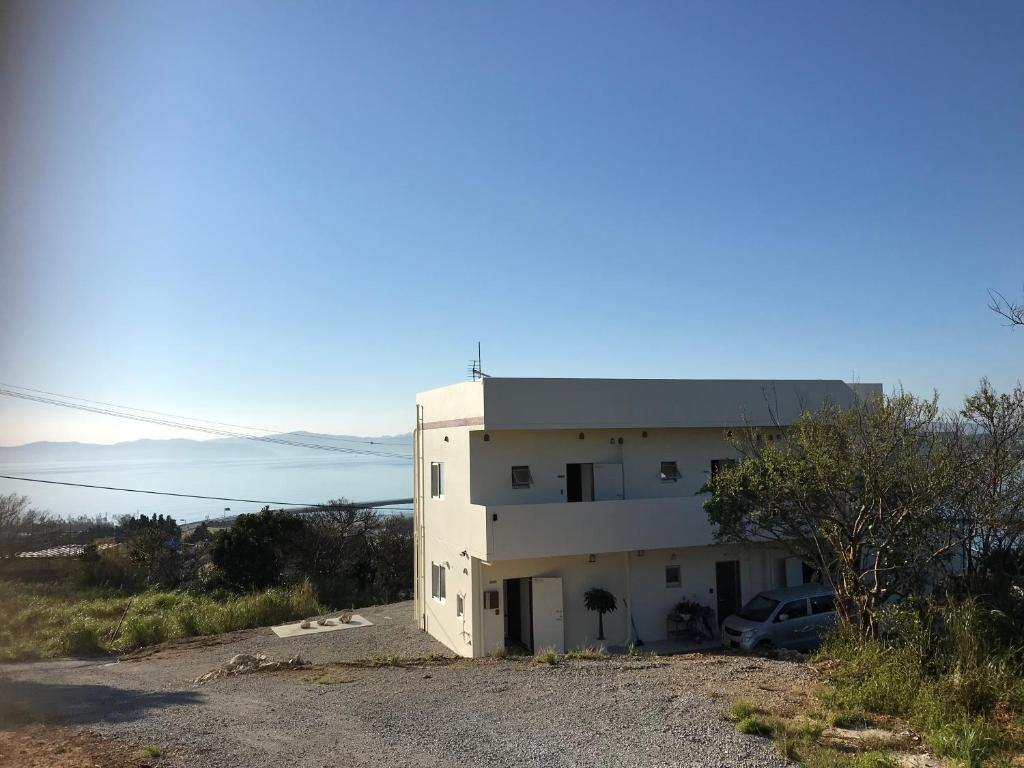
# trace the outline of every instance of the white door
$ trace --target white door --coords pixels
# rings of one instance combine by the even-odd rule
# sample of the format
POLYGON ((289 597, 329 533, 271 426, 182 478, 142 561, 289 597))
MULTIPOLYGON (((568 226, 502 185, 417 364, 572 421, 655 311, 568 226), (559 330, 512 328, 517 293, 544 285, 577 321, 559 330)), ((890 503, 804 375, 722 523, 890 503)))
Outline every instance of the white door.
POLYGON ((801 585, 804 583, 803 569, 803 562, 800 558, 794 557, 786 558, 785 564, 786 576, 786 586, 789 587, 801 585))
POLYGON ((532 591, 533 645, 534 653, 551 649, 564 654, 564 632, 562 579, 555 577, 537 577, 531 579, 532 591))
POLYGON ((616 463, 595 463, 593 467, 594 477, 594 496, 596 501, 623 499, 623 471, 622 464, 616 463))

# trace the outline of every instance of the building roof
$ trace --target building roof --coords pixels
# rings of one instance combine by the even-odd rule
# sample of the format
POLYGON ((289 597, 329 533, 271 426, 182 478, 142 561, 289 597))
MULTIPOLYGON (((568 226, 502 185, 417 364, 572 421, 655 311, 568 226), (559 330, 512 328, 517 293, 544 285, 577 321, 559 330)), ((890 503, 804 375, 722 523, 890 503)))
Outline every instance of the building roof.
POLYGON ((481 381, 465 382, 421 393, 416 402, 424 407, 424 425, 474 426, 481 429, 670 428, 763 426, 793 423, 803 410, 814 410, 827 403, 846 407, 859 396, 881 395, 881 384, 848 384, 840 380, 749 380, 509 378, 489 377, 481 381))

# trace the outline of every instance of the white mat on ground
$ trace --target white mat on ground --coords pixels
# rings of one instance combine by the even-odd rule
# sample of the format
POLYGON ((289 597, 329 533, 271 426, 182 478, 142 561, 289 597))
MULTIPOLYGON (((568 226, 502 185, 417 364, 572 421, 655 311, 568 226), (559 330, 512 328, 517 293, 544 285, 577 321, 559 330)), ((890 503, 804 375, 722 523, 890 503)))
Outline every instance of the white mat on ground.
POLYGON ((310 620, 310 627, 302 630, 300 622, 270 627, 278 637, 285 638, 369 626, 373 623, 357 614, 352 616, 350 622, 346 624, 339 621, 337 617, 328 618, 327 623, 322 626, 318 625, 315 620, 310 620))

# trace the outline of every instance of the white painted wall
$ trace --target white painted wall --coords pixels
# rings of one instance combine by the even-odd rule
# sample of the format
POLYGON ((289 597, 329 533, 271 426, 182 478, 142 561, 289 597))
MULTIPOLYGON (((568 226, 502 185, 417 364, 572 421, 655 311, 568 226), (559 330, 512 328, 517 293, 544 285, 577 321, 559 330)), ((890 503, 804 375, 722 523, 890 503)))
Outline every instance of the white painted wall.
MULTIPOLYGON (((494 431, 477 429, 469 435, 472 469, 470 495, 473 503, 483 505, 514 505, 558 502, 566 500, 566 465, 570 463, 621 463, 623 468, 625 499, 676 497, 693 497, 710 478, 711 459, 738 458, 737 453, 727 439, 724 428, 677 429, 638 429, 624 430, 524 430, 494 431), (512 488, 510 468, 515 465, 529 465, 533 476, 531 488, 512 488), (681 477, 677 482, 662 482, 659 475, 661 461, 677 461, 681 477)), ((766 430, 773 435, 778 430, 766 430)))
MULTIPOLYGON (((758 592, 778 586, 776 564, 785 554, 766 547, 717 546, 649 550, 640 555, 634 551, 596 555, 592 564, 586 556, 578 556, 499 561, 489 565, 481 565, 480 593, 488 589, 502 590, 503 579, 552 576, 561 577, 563 582, 565 642, 567 649, 597 645, 597 615, 584 609, 583 596, 588 589, 596 587, 607 589, 618 598, 618 610, 605 616, 605 644, 620 645, 628 641, 625 598, 631 591, 633 621, 641 638, 646 642, 666 639, 666 616, 683 597, 716 608, 715 562, 725 560, 739 560, 741 564, 741 595, 744 602, 758 592), (682 579, 681 587, 666 588, 664 567, 671 564, 680 564, 682 579), (627 578, 632 588, 627 592, 627 578)), ((474 650, 481 656, 504 646, 504 603, 496 610, 482 615, 479 630, 482 635, 474 650)))

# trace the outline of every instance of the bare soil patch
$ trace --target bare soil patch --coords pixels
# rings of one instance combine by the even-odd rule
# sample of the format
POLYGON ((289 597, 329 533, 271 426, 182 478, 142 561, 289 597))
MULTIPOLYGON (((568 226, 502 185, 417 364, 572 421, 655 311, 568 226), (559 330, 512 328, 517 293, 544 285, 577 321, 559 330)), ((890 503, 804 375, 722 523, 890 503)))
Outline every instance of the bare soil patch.
POLYGON ((168 764, 167 759, 143 757, 138 751, 139 747, 133 747, 117 739, 103 736, 87 731, 45 724, 35 724, 0 731, 0 768, 150 768, 154 766, 168 764))

